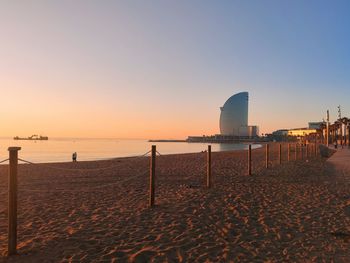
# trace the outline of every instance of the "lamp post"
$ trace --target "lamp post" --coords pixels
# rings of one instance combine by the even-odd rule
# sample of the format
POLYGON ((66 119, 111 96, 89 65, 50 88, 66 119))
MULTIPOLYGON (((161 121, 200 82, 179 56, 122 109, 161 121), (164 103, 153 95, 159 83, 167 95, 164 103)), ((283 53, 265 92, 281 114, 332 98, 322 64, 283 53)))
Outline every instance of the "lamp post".
POLYGON ((327 116, 326 131, 326 144, 328 148, 329 146, 329 110, 327 110, 327 116))

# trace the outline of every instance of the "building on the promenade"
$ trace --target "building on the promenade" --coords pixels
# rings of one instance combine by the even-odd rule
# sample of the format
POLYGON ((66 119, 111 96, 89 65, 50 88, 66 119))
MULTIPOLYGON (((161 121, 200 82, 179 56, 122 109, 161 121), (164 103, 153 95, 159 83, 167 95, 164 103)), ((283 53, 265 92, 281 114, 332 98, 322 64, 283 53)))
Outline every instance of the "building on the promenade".
POLYGON ((317 131, 316 129, 302 128, 298 128, 296 129, 292 129, 288 130, 288 136, 303 137, 308 136, 308 135, 316 133, 317 131))
POLYGON ((320 129, 319 130, 320 124, 315 122, 313 123, 309 123, 309 128, 305 128, 283 129, 277 130, 273 132, 271 133, 273 134, 269 134, 265 135, 267 136, 269 140, 278 141, 291 141, 300 140, 304 142, 305 142, 316 139, 314 138, 321 135, 318 134, 322 133, 320 129))
POLYGON ((290 130, 286 129, 280 129, 278 130, 277 130, 273 132, 272 133, 273 136, 288 136, 288 131, 290 130))
POLYGON ((249 96, 248 92, 241 92, 232 96, 224 103, 223 107, 220 108, 221 112, 220 117, 220 134, 223 136, 251 137, 255 137, 259 135, 258 126, 248 126, 248 106, 249 96))
POLYGON ((322 128, 325 124, 325 122, 309 122, 308 124, 308 128, 311 129, 321 130, 322 128))

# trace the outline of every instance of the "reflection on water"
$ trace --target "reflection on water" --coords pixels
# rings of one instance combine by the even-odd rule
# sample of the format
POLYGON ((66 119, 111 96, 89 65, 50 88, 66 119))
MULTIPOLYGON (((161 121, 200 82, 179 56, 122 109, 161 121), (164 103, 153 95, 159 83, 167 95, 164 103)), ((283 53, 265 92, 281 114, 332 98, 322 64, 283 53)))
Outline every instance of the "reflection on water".
MULTIPOLYGON (((220 147, 218 147, 218 151, 224 151, 241 150, 247 150, 248 148, 248 144, 231 144, 225 143, 227 144, 216 144, 220 147)), ((261 147, 261 145, 259 144, 253 144, 252 147, 252 149, 255 149, 261 147)))
MULTIPOLYGON (((47 141, 16 141, 12 139, 0 139, 0 161, 8 157, 7 148, 11 146, 23 147, 19 153, 20 158, 35 162, 62 162, 71 161, 72 152, 77 152, 78 156, 78 160, 95 160, 119 157, 136 156, 141 155, 150 150, 152 144, 157 145, 157 150, 162 154, 188 153, 199 152, 206 150, 208 144, 204 143, 170 142, 160 142, 154 143, 143 140, 111 139, 64 139, 62 138, 52 139, 51 138, 47 141)), ((220 151, 243 150, 249 147, 245 144, 212 144, 212 151, 220 151)), ((260 147, 260 145, 253 145, 252 148, 260 147)))

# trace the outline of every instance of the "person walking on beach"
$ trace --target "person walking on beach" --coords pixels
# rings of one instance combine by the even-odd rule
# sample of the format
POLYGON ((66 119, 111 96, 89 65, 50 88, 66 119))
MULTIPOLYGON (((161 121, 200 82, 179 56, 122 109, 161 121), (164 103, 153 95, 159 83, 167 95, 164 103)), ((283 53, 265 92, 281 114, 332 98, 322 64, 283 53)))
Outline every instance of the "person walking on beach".
POLYGON ((72 155, 72 161, 75 162, 77 161, 77 154, 75 151, 72 155))

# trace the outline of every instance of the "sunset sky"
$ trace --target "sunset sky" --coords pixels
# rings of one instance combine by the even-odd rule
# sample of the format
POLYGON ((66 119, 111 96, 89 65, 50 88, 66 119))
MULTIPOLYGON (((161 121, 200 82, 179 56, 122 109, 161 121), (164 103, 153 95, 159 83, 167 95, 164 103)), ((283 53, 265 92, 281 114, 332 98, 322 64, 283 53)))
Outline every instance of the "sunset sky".
POLYGON ((350 117, 350 1, 213 1, 197 0, 169 1, 96 1, 0 1, 0 136, 28 136, 32 134, 40 134, 52 137, 151 138, 185 138, 189 135, 219 134, 219 109, 230 96, 243 90, 250 93, 249 124, 260 126, 260 133, 270 132, 276 129, 303 127, 310 121, 321 121, 329 108, 333 122, 337 115, 337 105, 341 105, 344 116, 350 117))

